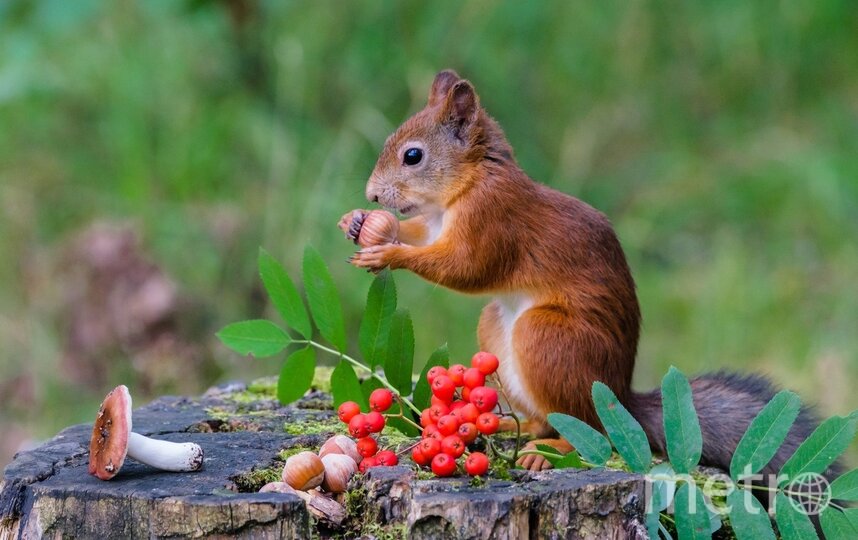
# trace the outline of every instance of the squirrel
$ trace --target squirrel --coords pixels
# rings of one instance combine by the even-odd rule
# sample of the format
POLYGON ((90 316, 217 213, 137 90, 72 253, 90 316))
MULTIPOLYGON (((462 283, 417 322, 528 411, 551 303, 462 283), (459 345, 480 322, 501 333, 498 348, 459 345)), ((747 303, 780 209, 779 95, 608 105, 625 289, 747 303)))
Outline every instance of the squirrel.
MULTIPOLYGON (((499 357, 498 375, 511 406, 528 417, 524 428, 539 438, 528 445, 546 444, 566 453, 573 447, 555 433, 545 419, 550 412, 571 414, 602 431, 590 394, 594 380, 605 383, 642 426, 654 451, 666 455, 660 390, 637 393, 630 388, 640 332, 641 316, 635 285, 624 252, 608 218, 588 204, 532 180, 517 164, 512 149, 498 123, 482 107, 473 85, 450 69, 436 74, 425 108, 408 119, 388 138, 366 186, 366 197, 408 218, 401 222, 397 242, 365 247, 349 258, 352 265, 375 272, 385 268, 410 270, 428 281, 463 293, 489 295, 494 299, 483 309, 477 329, 480 348, 499 357)), ((764 377, 720 372, 692 378, 690 382, 703 436, 702 464, 728 470, 734 451, 751 421, 776 393, 776 387, 764 377)), ((761 474, 775 474, 818 423, 810 410, 804 407, 780 449, 761 474)), ((357 210, 344 215, 339 226, 355 241, 365 210, 357 210)), ((541 455, 523 455, 517 464, 532 471, 551 467, 541 455)))

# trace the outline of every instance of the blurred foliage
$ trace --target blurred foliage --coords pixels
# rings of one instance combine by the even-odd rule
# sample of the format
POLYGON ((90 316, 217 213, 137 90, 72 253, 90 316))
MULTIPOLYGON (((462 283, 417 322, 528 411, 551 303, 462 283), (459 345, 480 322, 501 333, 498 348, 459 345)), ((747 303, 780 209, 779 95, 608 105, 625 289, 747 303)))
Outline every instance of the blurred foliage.
MULTIPOLYGON (((371 279, 343 262, 353 249, 334 226, 345 210, 367 206, 362 189, 384 139, 407 115, 422 107, 434 72, 450 66, 474 82, 484 105, 504 127, 523 167, 536 179, 585 200, 613 218, 637 281, 645 319, 637 372, 637 387, 653 387, 671 363, 688 373, 724 367, 763 371, 821 405, 824 413, 842 413, 858 405, 851 383, 858 372, 858 244, 858 3, 850 1, 601 2, 193 0, 5 0, 0 7, 0 245, 0 381, 30 376, 34 408, 26 408, 11 393, 0 397, 0 416, 40 438, 69 423, 89 420, 104 392, 72 387, 58 368, 64 332, 56 311, 65 286, 46 270, 75 232, 97 219, 119 220, 137 227, 151 256, 201 308, 193 323, 228 378, 278 373, 279 362, 235 359, 210 338, 225 323, 271 310, 260 299, 255 254, 261 244, 299 276, 301 251, 310 242, 322 252, 344 297, 350 341, 355 347, 360 310, 371 279)), ((400 305, 413 308, 418 360, 447 340, 453 358, 462 358, 476 350, 475 327, 483 299, 461 296, 397 272, 400 305)), ((112 382, 129 382, 126 357, 108 358, 112 382)), ((194 382, 200 390, 214 381, 207 375, 194 382)))

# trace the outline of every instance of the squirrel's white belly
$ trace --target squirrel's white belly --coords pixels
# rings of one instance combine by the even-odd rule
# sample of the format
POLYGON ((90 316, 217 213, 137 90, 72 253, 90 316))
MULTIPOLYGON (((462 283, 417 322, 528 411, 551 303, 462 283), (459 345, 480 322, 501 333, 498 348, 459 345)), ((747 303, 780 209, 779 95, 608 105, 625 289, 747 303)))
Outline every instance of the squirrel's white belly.
MULTIPOLYGON (((502 337, 497 345, 498 350, 494 351, 500 360, 498 372, 504 390, 512 401, 519 407, 533 406, 534 400, 524 385, 512 341, 514 326, 519 317, 534 304, 533 299, 523 294, 499 296, 495 298, 499 311, 500 318, 499 322, 502 328, 502 337)), ((517 411, 531 417, 538 415, 538 411, 533 408, 517 411)))

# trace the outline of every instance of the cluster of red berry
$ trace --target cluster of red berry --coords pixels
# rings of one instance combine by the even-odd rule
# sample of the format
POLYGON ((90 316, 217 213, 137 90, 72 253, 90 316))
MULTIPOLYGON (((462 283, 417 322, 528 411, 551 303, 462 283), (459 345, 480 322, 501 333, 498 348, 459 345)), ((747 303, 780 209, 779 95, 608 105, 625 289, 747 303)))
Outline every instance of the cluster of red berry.
POLYGON ((377 441, 371 434, 379 433, 384 429, 386 422, 383 412, 389 409, 393 402, 393 395, 391 391, 386 389, 376 389, 371 394, 369 400, 370 412, 361 414, 360 407, 356 402, 350 401, 342 403, 338 409, 338 415, 341 421, 347 424, 350 435, 355 438, 358 452, 362 457, 359 466, 360 472, 365 472, 368 468, 376 466, 393 466, 398 464, 397 454, 390 450, 383 450, 379 451, 377 441))
MULTIPOLYGON (((420 423, 423 428, 422 439, 412 451, 412 460, 420 466, 430 465, 433 472, 439 476, 451 476, 457 469, 457 459, 464 454, 466 449, 480 434, 490 435, 498 431, 499 419, 493 412, 499 400, 496 389, 484 386, 486 377, 496 372, 499 363, 497 357, 489 353, 479 352, 473 356, 470 369, 459 363, 446 368, 435 366, 428 371, 426 377, 432 392, 431 405, 421 413, 420 423)), ((465 473, 474 476, 484 475, 488 470, 489 464, 488 458, 483 452, 470 452, 464 463, 465 473)))

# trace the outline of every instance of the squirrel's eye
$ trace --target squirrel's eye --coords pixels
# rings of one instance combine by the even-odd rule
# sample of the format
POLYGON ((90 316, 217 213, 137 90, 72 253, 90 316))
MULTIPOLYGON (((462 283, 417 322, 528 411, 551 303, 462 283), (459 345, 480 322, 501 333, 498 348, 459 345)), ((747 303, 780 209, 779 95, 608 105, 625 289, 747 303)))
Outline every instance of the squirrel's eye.
POLYGON ((423 155, 423 151, 419 148, 410 148, 405 151, 403 158, 403 163, 410 166, 418 164, 422 159, 423 155))

